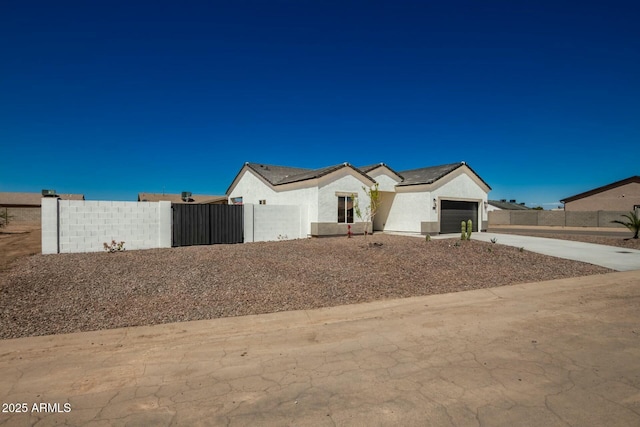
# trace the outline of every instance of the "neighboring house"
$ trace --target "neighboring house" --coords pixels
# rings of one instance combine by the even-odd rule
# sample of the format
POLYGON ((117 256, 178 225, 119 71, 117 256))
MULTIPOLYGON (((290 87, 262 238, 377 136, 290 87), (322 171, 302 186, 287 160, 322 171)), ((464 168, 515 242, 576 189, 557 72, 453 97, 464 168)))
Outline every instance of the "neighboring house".
POLYGON ((353 224, 356 232, 361 232, 363 224, 354 215, 352 195, 357 197, 362 210, 371 203, 365 190, 378 183, 380 192, 380 207, 373 224, 374 230, 412 232, 426 234, 448 233, 459 232, 461 220, 472 219, 474 231, 487 228, 487 196, 490 186, 466 164, 462 162, 397 172, 383 163, 358 168, 348 163, 317 169, 310 169, 249 163, 245 163, 231 184, 226 193, 230 203, 293 205, 299 206, 307 234, 312 236, 346 234, 348 225, 353 224))
POLYGON ((172 194, 150 193, 138 193, 138 202, 148 202, 169 201, 178 204, 184 204, 188 203, 195 204, 227 204, 227 196, 202 195, 195 195, 185 194, 185 197, 182 197, 182 194, 172 194))
POLYGON ((640 208, 640 176, 632 176, 632 177, 584 192, 561 200, 564 205, 564 211, 630 211, 640 208))
POLYGON ((489 212, 499 210, 529 210, 532 208, 527 207, 524 202, 517 203, 514 199, 507 201, 505 198, 500 200, 488 200, 488 206, 487 211, 489 212))
MULTIPOLYGON (((10 221, 17 222, 32 222, 36 223, 41 221, 41 200, 43 197, 42 193, 3 192, 0 192, 0 209, 7 212, 10 217, 10 221)), ((58 194, 49 197, 56 197, 65 200, 84 200, 84 195, 80 194, 58 194)))

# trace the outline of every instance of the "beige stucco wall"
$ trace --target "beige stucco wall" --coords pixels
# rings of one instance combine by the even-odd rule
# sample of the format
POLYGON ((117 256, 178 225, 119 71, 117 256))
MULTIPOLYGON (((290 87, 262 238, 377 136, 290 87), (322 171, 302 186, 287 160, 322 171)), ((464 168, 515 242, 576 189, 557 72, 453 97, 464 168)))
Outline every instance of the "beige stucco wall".
POLYGON ((565 203, 565 211, 597 211, 601 210, 608 211, 629 211, 633 210, 634 205, 640 205, 640 183, 631 183, 573 201, 565 203))

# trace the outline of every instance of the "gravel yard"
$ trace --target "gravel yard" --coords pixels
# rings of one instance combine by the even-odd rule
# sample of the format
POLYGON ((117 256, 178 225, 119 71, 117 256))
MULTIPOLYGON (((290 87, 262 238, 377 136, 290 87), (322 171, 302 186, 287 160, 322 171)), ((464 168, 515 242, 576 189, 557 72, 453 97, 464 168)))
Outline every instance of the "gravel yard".
POLYGON ((108 253, 36 255, 20 259, 7 271, 0 274, 0 338, 11 338, 183 321, 323 307, 385 299, 452 292, 551 279, 606 273, 611 270, 592 265, 540 255, 501 245, 472 241, 454 247, 455 239, 425 241, 418 238, 378 234, 366 240, 361 236, 350 239, 344 237, 228 245, 205 246, 108 253), (382 246, 370 246, 370 242, 379 242, 382 246))

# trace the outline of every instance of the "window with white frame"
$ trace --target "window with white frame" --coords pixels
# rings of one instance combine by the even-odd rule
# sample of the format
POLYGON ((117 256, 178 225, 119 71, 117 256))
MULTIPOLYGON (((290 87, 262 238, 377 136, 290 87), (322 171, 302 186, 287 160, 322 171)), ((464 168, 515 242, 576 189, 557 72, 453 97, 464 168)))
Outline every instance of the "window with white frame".
POLYGON ((259 204, 262 205, 266 205, 266 200, 262 199, 264 200, 259 200, 259 204))
POLYGON ((338 196, 338 213, 337 217, 338 219, 337 223, 354 223, 354 216, 353 197, 349 196, 338 196))

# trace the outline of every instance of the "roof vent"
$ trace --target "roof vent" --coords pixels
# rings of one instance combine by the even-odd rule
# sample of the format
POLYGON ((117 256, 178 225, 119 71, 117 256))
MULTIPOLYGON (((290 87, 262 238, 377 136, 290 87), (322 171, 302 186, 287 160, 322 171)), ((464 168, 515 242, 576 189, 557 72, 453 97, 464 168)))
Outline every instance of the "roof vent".
POLYGON ((466 162, 465 161, 461 161, 462 166, 463 165, 466 165, 466 162))
POLYGON ((525 206, 525 202, 521 202, 519 203, 521 206, 525 206))
POLYGON ((42 192, 42 196, 45 197, 56 197, 56 190, 52 189, 43 189, 42 192))
POLYGON ((184 202, 187 202, 191 200, 192 193, 187 191, 184 191, 181 193, 181 197, 184 202))
POLYGON ((508 202, 512 203, 516 203, 516 199, 512 199, 508 202))
POLYGON ((500 199, 500 202, 505 202, 508 200, 504 199, 500 199))

